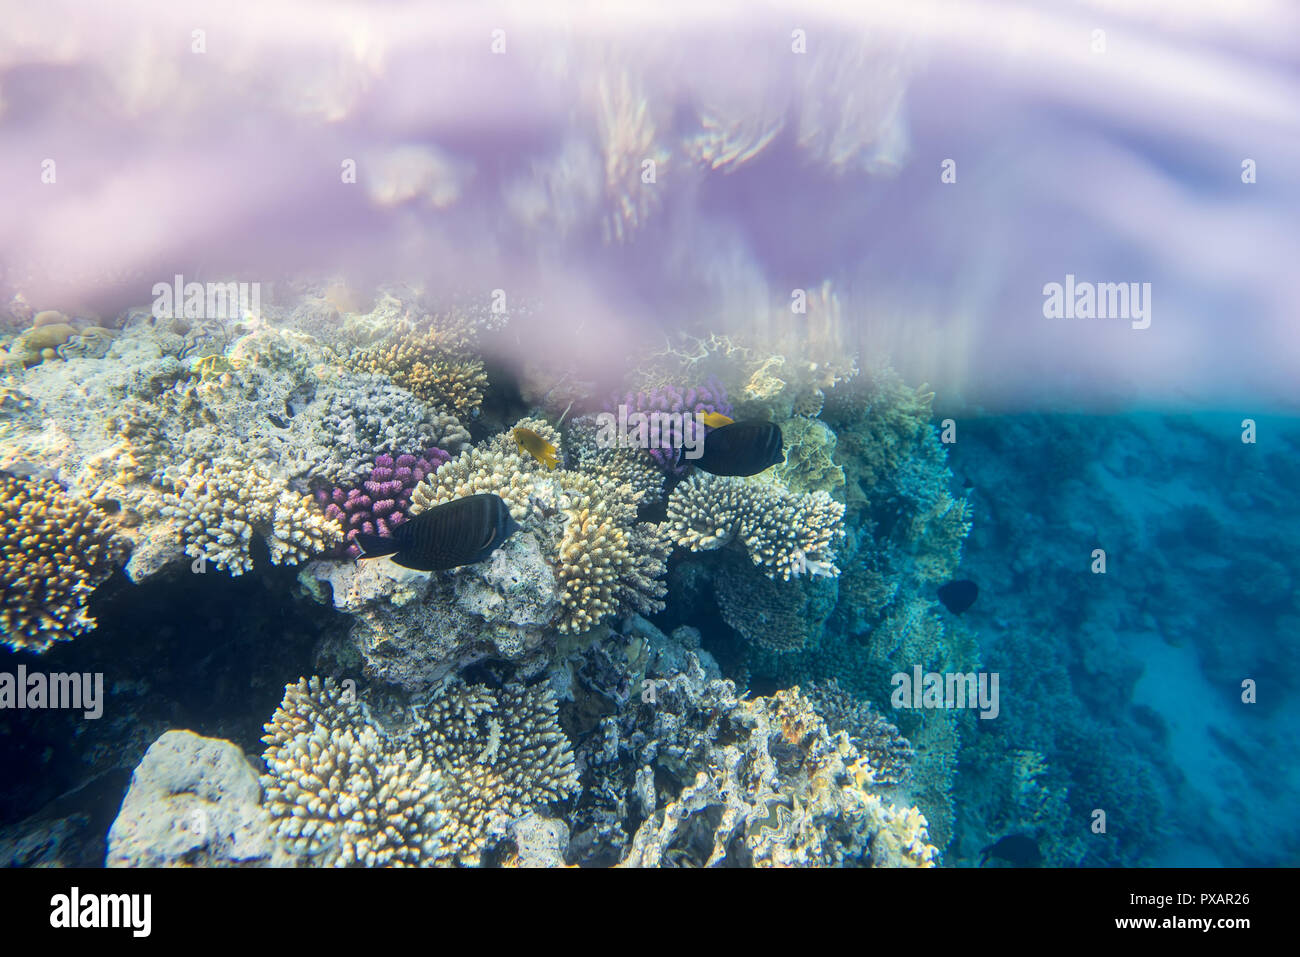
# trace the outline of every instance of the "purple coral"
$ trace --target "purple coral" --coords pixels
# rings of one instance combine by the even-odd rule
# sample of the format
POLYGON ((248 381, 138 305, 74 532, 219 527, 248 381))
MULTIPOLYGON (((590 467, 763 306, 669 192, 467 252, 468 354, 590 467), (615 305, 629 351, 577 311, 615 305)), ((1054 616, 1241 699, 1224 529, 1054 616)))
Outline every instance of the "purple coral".
POLYGON ((338 520, 345 530, 345 542, 338 553, 356 559, 362 551, 354 542, 358 533, 388 536, 406 520, 411 494, 418 483, 450 459, 449 454, 440 448, 431 448, 419 456, 405 454, 394 457, 385 454, 377 457, 360 488, 324 490, 317 491, 316 496, 327 517, 338 520))
MULTIPOLYGON (((626 406, 629 415, 636 412, 647 413, 718 413, 731 417, 733 409, 726 396, 726 391, 720 381, 711 375, 703 385, 681 389, 671 386, 664 386, 651 391, 628 392, 614 402, 626 406)), ((668 427, 668 436, 661 436, 660 445, 670 447, 650 448, 646 450, 661 469, 671 474, 682 474, 686 469, 676 467, 677 450, 687 438, 695 439, 693 430, 698 426, 693 419, 687 419, 681 428, 668 427)))

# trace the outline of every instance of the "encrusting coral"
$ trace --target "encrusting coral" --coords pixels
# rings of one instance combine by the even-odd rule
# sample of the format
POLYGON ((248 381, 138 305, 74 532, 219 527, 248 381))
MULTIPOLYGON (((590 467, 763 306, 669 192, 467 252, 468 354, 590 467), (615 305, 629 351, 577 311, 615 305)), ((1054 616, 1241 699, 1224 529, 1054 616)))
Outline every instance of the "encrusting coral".
POLYGON ((795 494, 779 484, 697 474, 677 486, 669 496, 667 510, 667 530, 676 543, 693 551, 715 550, 735 540, 743 545, 755 565, 761 565, 767 577, 787 579, 804 575, 838 575, 831 544, 844 533, 841 522, 845 506, 832 500, 824 490, 809 494, 795 494))
POLYGON ((305 864, 384 866, 481 863, 484 851, 508 837, 512 822, 570 793, 578 782, 571 747, 556 722, 556 703, 550 691, 513 684, 497 689, 451 680, 411 708, 415 717, 403 729, 385 730, 355 694, 330 679, 311 678, 288 686, 282 703, 265 729, 265 801, 276 837, 305 864))
POLYGON ((26 479, 0 473, 0 522, 5 548, 0 560, 0 640, 15 650, 43 651, 56 641, 70 640, 92 629, 95 623, 85 610, 89 593, 111 575, 123 557, 123 550, 113 536, 111 523, 89 503, 72 498, 55 481, 26 479))

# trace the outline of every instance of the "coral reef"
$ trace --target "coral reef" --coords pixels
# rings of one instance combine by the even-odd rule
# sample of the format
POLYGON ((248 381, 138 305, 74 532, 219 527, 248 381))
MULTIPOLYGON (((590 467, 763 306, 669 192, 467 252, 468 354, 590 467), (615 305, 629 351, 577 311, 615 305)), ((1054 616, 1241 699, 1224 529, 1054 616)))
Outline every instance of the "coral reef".
MULTIPOLYGON (((563 615, 555 625, 563 632, 582 631, 626 607, 648 612, 661 609, 664 587, 660 581, 670 548, 657 525, 636 522, 640 491, 594 474, 568 469, 547 470, 532 457, 521 453, 507 432, 449 462, 415 488, 411 502, 412 514, 453 499, 484 492, 500 494, 525 530, 535 530, 560 584, 563 615)), ((542 419, 521 419, 515 427, 530 428, 559 449, 561 442, 558 432, 542 419)))
POLYGON ((343 554, 354 559, 360 556, 362 550, 353 543, 358 533, 386 536, 405 521, 412 491, 419 482, 449 460, 449 454, 438 448, 430 448, 420 455, 401 454, 395 457, 385 454, 376 458, 360 488, 343 489, 335 487, 330 493, 322 489, 316 492, 316 501, 324 507, 326 518, 339 522, 345 531, 343 554))
POLYGON ((436 447, 455 453, 468 446, 470 437, 453 414, 433 411, 409 391, 392 384, 380 375, 342 373, 324 387, 324 407, 319 425, 319 447, 324 454, 313 463, 311 475, 335 485, 351 485, 365 477, 376 454, 394 456, 416 450, 436 447))
POLYGON ((778 484, 695 474, 675 488, 668 498, 667 528, 675 543, 694 551, 714 550, 735 541, 744 546, 754 564, 761 565, 767 577, 788 579, 802 575, 839 575, 830 544, 845 534, 841 522, 845 506, 833 501, 825 492, 798 495, 778 484))
POLYGON ((572 468, 619 485, 627 485, 640 495, 639 503, 646 506, 664 500, 666 473, 646 450, 631 448, 603 448, 597 442, 597 425, 594 415, 585 415, 571 419, 565 432, 565 447, 572 459, 572 468))
POLYGON ((868 759, 874 774, 873 780, 880 784, 900 784, 908 778, 915 753, 911 745, 895 726, 887 720, 866 701, 855 698, 840 688, 836 679, 823 683, 814 683, 804 690, 805 696, 833 733, 844 731, 858 750, 868 759))
POLYGON ((731 682, 720 679, 716 662, 698 647, 698 635, 681 629, 668 639, 643 620, 625 620, 622 635, 590 645, 571 661, 572 691, 561 718, 585 734, 579 754, 583 785, 570 818, 574 833, 568 859, 580 863, 621 863, 626 866, 668 866, 929 865, 937 855, 926 839, 925 820, 915 809, 897 809, 876 792, 876 772, 844 734, 833 735, 796 689, 763 698, 739 699, 731 682))
POLYGON ((344 533, 338 522, 321 514, 309 496, 296 494, 255 467, 221 457, 211 462, 190 459, 161 471, 156 478, 162 494, 142 494, 133 503, 139 511, 153 511, 173 525, 187 555, 238 575, 254 568, 252 549, 254 534, 266 542, 272 564, 297 564, 331 549, 341 541, 344 533))
POLYGON ((452 680, 411 707, 412 717, 404 727, 388 730, 371 716, 371 709, 348 689, 313 677, 288 686, 282 704, 266 727, 266 803, 277 839, 302 861, 319 866, 384 866, 481 863, 484 851, 508 838, 515 821, 571 792, 576 784, 572 750, 555 721, 556 703, 548 690, 511 685, 496 690, 452 680))
POLYGON ((41 652, 57 641, 69 640, 94 628, 95 621, 86 612, 86 597, 117 568, 123 557, 121 545, 115 540, 110 522, 88 503, 71 498, 58 483, 48 480, 24 479, 0 472, 0 519, 5 547, 0 564, 0 639, 11 648, 41 652))
POLYGON ((476 415, 488 383, 482 361, 461 351, 452 351, 449 346, 462 347, 466 340, 463 326, 454 327, 449 333, 441 327, 422 324, 400 332, 380 345, 358 350, 348 357, 347 364, 353 371, 381 374, 437 409, 467 420, 476 415))

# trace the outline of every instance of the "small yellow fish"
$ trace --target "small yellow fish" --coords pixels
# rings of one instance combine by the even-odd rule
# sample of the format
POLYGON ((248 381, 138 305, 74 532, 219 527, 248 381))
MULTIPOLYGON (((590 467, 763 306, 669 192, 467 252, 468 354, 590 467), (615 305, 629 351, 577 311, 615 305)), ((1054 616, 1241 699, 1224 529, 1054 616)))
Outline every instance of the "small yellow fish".
POLYGON ((517 427, 512 430, 512 435, 521 453, 526 453, 541 463, 549 470, 556 468, 559 463, 556 447, 535 431, 524 427, 517 427))
POLYGON ((734 424, 734 420, 727 416, 717 412, 707 412, 705 413, 697 413, 699 420, 706 426, 710 428, 717 428, 728 425, 734 424))

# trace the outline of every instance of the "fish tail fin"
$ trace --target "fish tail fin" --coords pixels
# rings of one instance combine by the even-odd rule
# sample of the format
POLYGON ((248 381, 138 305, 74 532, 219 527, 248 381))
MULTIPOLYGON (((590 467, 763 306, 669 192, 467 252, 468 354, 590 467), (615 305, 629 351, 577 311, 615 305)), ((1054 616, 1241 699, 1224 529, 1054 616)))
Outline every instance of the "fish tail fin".
POLYGON ((352 541, 360 548, 361 554, 358 559, 382 557, 394 554, 400 549, 397 543, 391 538, 371 534, 357 533, 352 541))

